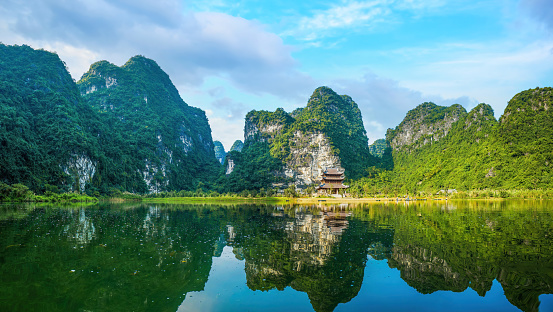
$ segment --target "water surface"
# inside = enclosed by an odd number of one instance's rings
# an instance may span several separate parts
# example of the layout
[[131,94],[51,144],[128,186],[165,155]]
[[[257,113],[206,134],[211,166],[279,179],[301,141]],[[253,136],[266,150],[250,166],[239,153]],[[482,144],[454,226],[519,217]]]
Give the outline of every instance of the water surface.
[[345,205],[310,206],[238,205],[166,205],[148,204],[72,207],[0,206],[0,311],[368,311],[553,311],[553,236],[552,201],[473,201],[466,202],[379,203],[353,207]]

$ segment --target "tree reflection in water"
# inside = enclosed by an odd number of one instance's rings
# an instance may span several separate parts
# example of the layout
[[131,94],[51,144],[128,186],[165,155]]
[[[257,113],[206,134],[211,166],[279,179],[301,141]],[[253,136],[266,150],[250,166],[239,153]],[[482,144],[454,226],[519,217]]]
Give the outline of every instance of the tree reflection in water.
[[109,206],[78,208],[25,208],[25,214],[16,214],[11,210],[0,216],[0,309],[8,311],[45,310],[176,311],[191,291],[202,291],[208,279],[214,257],[220,257],[226,245],[231,247],[236,261],[244,261],[246,285],[252,291],[283,290],[288,287],[307,294],[315,311],[332,311],[341,303],[346,303],[358,296],[366,275],[367,261],[386,261],[390,268],[399,270],[402,280],[422,294],[429,294],[441,290],[461,292],[471,288],[484,297],[496,279],[500,283],[508,300],[523,311],[539,311],[539,295],[552,293],[553,251],[552,237],[553,225],[548,202],[471,202],[451,203],[377,204],[356,207],[334,206],[231,206],[209,205],[191,206],[163,205]]

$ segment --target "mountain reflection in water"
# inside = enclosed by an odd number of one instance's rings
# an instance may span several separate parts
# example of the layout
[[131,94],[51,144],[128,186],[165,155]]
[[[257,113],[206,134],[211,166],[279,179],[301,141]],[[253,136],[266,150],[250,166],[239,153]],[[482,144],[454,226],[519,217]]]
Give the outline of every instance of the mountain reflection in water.
[[[553,203],[512,201],[473,202],[368,204],[363,206],[181,205],[157,205],[151,204],[81,207],[77,208],[0,206],[0,310],[7,311],[101,311],[182,311],[191,310],[238,311],[249,306],[251,310],[305,309],[306,299],[298,294],[309,297],[308,308],[316,311],[351,310],[398,310],[406,306],[415,311],[432,310],[432,303],[451,297],[449,308],[465,305],[473,310],[486,310],[490,305],[499,310],[540,311],[540,295],[553,293],[553,219],[549,208]],[[255,295],[263,300],[256,306]],[[232,283],[236,283],[234,288],[225,287]],[[400,279],[394,277],[398,269]]]

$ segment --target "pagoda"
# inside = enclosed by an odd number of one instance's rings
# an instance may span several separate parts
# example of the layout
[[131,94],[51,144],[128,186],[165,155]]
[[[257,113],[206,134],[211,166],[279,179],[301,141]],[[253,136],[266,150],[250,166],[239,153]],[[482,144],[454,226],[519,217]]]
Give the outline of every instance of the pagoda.
[[339,194],[339,190],[346,189],[350,186],[343,185],[344,176],[344,172],[339,171],[338,168],[327,168],[323,173],[321,179],[321,184],[316,188],[320,193],[333,194]]

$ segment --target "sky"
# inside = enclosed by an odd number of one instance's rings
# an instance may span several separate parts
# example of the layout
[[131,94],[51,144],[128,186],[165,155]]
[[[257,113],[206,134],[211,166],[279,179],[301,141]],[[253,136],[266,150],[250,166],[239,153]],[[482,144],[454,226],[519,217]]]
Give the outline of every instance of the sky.
[[366,1],[338,0],[334,1],[178,0],[1,0],[0,5],[0,41],[7,45],[23,44],[57,53],[66,64],[73,78],[78,81],[94,61],[106,60],[121,67],[133,55],[143,55],[156,61],[170,77],[186,104],[205,110],[211,126],[213,139],[221,141],[227,151],[235,140],[243,139],[244,117],[251,110],[274,110],[282,106],[287,112],[305,106],[313,91],[320,86],[328,86],[338,93],[350,95],[360,107],[369,142],[385,137],[386,130],[397,126],[409,110],[427,101],[442,105],[462,104],[468,111],[479,103],[491,104],[498,119],[511,98],[519,92],[531,88],[553,86],[553,0],[376,0]]

